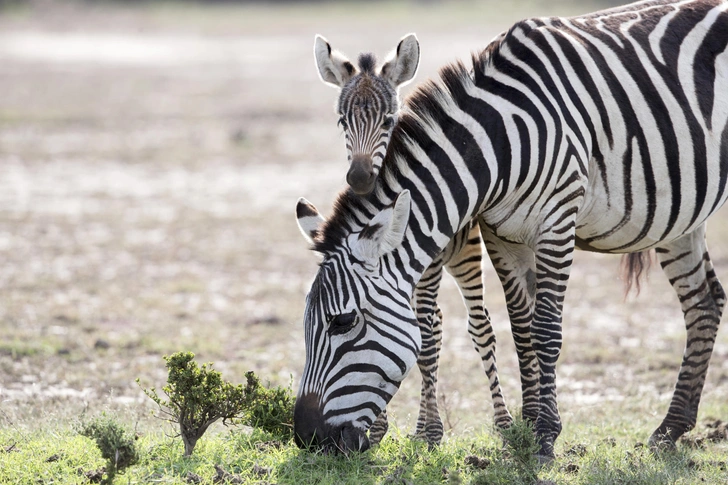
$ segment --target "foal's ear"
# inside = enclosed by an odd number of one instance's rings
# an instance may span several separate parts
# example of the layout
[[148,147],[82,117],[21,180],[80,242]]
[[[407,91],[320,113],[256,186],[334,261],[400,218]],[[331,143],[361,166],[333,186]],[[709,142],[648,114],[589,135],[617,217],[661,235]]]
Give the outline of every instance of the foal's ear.
[[356,68],[343,54],[332,50],[331,46],[325,38],[316,34],[314,46],[314,55],[320,77],[323,82],[339,88],[343,87],[358,72]]
[[380,75],[389,82],[396,89],[412,80],[416,73],[419,65],[420,51],[419,43],[415,34],[408,34],[401,39],[395,51],[389,54],[380,71]]
[[304,198],[299,198],[296,208],[296,215],[299,229],[308,243],[313,244],[320,228],[325,221],[325,220],[311,203]]
[[373,262],[399,247],[404,239],[411,211],[411,195],[407,189],[400,193],[393,206],[385,209],[378,213],[362,230],[359,234],[355,245],[352,249],[358,257],[368,262]]

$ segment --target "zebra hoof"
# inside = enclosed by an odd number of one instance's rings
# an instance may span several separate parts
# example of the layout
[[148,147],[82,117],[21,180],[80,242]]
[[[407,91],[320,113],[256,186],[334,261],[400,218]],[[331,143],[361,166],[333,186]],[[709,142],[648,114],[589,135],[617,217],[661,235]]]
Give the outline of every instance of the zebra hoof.
[[540,439],[541,444],[540,449],[535,455],[535,457],[538,461],[539,465],[544,465],[549,464],[553,462],[555,458],[554,449],[553,443],[546,439]]
[[540,466],[551,464],[555,459],[556,458],[552,455],[543,455],[539,453],[539,454],[534,455],[539,465],[542,465]]
[[676,442],[671,438],[669,434],[663,434],[655,432],[651,436],[648,441],[648,447],[653,453],[672,452],[677,450]]
[[[653,432],[648,441],[648,446],[652,452],[669,452],[677,450],[676,442],[685,433],[686,429],[673,426],[668,426],[663,423],[660,427]],[[692,429],[691,425],[688,429]]]

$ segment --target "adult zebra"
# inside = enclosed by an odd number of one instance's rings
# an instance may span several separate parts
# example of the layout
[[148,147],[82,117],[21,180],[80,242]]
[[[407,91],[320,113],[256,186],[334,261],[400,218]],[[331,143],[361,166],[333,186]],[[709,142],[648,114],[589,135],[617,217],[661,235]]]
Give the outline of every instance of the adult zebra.
[[[374,54],[360,53],[356,67],[342,54],[333,50],[326,38],[316,35],[314,45],[314,55],[321,80],[325,83],[340,89],[336,109],[346,140],[347,157],[350,164],[346,179],[353,191],[360,195],[367,195],[372,189],[387,150],[388,143],[400,112],[398,89],[412,80],[418,69],[420,52],[419,43],[414,33],[401,39],[393,51],[382,64],[378,66]],[[473,221],[456,234],[446,248],[433,261],[416,286],[412,300],[421,334],[422,346],[417,362],[422,378],[420,405],[415,435],[425,438],[431,445],[440,443],[443,435],[443,428],[437,404],[437,376],[442,335],[442,312],[436,304],[444,268],[454,277],[462,296],[468,313],[468,328],[474,347],[479,354],[489,382],[496,426],[506,429],[513,421],[507,409],[498,377],[495,350],[495,337],[488,312],[483,302],[482,243],[477,221]],[[387,412],[384,408],[369,430],[369,441],[377,444],[388,430]],[[316,208],[305,206],[313,215]],[[317,217],[316,226],[324,220]],[[304,233],[311,240],[313,235]]]
[[[314,249],[324,256],[308,297],[304,316],[306,359],[293,420],[298,442],[349,449],[366,449],[365,431],[416,361],[421,338],[408,300],[423,271],[459,229],[476,216],[492,257],[502,261],[504,286],[520,295],[518,308],[532,322],[518,352],[534,353],[538,364],[539,400],[535,427],[542,459],[553,458],[553,445],[562,428],[556,402],[555,365],[560,354],[562,307],[574,248],[613,253],[633,253],[655,248],[662,267],[679,298],[686,322],[687,344],[668,414],[649,439],[653,446],[669,446],[695,424],[700,397],[726,296],[715,274],[705,243],[705,222],[728,198],[728,2],[713,0],[649,0],[580,17],[521,21],[473,58],[472,72],[459,63],[441,69],[440,82],[429,82],[407,100],[407,110],[395,128],[383,168],[371,195],[363,199],[346,192],[339,195],[331,218],[318,230]],[[305,228],[313,219],[301,216],[299,223]]]

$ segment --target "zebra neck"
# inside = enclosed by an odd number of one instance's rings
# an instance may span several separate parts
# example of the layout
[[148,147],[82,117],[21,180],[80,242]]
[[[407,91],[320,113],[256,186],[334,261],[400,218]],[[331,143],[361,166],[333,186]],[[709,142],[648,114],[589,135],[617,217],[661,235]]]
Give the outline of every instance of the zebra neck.
[[504,116],[483,98],[482,91],[462,64],[454,64],[441,70],[442,84],[428,83],[407,100],[407,105],[394,131],[380,177],[370,200],[373,204],[371,214],[392,203],[403,190],[409,190],[412,197],[412,209],[405,238],[401,250],[392,255],[391,264],[395,265],[415,283],[433,260],[471,219],[499,202],[508,190],[501,174],[508,174],[512,157],[511,146],[518,146],[517,140],[508,140],[514,131],[504,128]]

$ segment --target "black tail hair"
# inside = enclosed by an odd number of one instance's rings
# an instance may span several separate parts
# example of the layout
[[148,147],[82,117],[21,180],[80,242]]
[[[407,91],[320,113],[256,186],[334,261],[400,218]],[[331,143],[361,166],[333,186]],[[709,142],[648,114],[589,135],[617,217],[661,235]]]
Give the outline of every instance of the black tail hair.
[[622,278],[625,283],[625,289],[624,298],[628,296],[633,286],[636,288],[636,294],[639,295],[641,287],[641,279],[644,275],[645,279],[648,275],[649,270],[653,262],[654,250],[645,251],[627,254],[623,255],[621,261],[621,270]]

